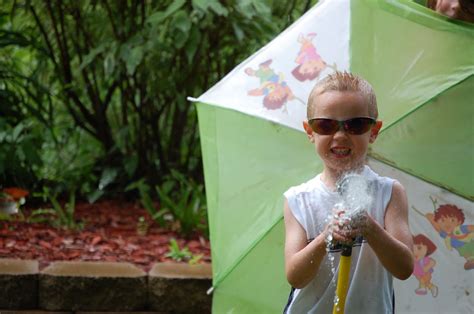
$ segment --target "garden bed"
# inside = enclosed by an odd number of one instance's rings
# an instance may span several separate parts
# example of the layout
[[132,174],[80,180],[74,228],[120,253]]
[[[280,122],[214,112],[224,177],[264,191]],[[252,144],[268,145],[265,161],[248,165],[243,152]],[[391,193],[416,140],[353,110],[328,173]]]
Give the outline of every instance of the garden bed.
[[[86,261],[129,262],[134,264],[145,271],[149,271],[154,263],[170,261],[180,262],[211,263],[209,241],[197,233],[187,239],[175,232],[176,226],[171,223],[165,228],[159,227],[138,203],[109,200],[98,202],[94,204],[77,203],[75,213],[75,219],[84,223],[83,228],[76,230],[68,230],[55,228],[47,223],[28,223],[21,219],[15,219],[8,221],[0,221],[0,258],[12,258],[38,260],[40,270],[46,267],[53,261]],[[34,209],[28,208],[22,210],[24,217],[29,217]],[[176,239],[179,249],[171,247],[172,239]],[[145,223],[139,223],[141,216]]]

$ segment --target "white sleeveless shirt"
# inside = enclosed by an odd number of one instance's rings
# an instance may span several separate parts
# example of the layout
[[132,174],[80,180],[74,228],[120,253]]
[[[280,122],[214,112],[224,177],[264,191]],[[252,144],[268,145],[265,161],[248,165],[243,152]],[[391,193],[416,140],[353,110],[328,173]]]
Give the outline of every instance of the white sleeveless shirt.
[[[351,262],[350,283],[346,299],[345,313],[381,314],[386,313],[393,313],[393,289],[392,276],[382,265],[369,245],[365,242],[360,246],[353,248]],[[321,180],[321,174],[298,186],[292,187],[284,193],[292,213],[296,219],[302,226],[306,232],[308,241],[312,240],[324,230],[326,219],[340,198],[337,192],[329,190]],[[308,285],[301,289],[292,289],[285,312],[298,314],[305,313],[332,313],[334,302],[340,253],[328,253],[321,263],[318,273]],[[385,210],[391,198],[394,179],[379,176],[366,165],[361,174],[371,182],[373,194],[372,206],[368,210],[369,214],[382,226],[384,225]],[[329,256],[335,256],[332,263]],[[335,267],[336,277],[332,272]]]

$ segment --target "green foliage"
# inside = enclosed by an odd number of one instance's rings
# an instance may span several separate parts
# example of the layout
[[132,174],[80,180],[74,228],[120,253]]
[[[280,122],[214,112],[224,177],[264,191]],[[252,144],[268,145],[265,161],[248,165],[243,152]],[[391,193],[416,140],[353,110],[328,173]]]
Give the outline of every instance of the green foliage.
[[189,178],[179,172],[172,170],[170,175],[165,177],[162,184],[155,186],[156,192],[160,202],[158,210],[153,202],[152,197],[152,192],[149,186],[146,184],[144,178],[127,186],[126,191],[137,190],[139,193],[141,203],[153,220],[163,227],[172,222],[176,222],[179,227],[179,232],[184,236],[191,236],[194,232],[199,231],[205,236],[208,236],[206,199],[203,184],[195,182],[192,178]]
[[199,230],[203,232],[206,236],[208,235],[207,222],[207,208],[203,184],[197,183],[192,179],[176,171],[171,171],[171,173],[165,180],[161,186],[156,186],[156,190],[160,200],[161,208],[171,213],[175,221],[179,222],[181,233],[186,236],[190,236],[194,231]]
[[180,262],[182,261],[186,261],[190,264],[194,264],[198,263],[203,256],[202,254],[194,255],[190,252],[188,247],[186,247],[180,248],[178,243],[175,239],[171,239],[170,241],[169,248],[169,252],[165,256],[171,258],[176,261]]
[[0,117],[0,181],[13,185],[22,186],[33,185],[35,177],[34,170],[41,166],[42,162],[38,152],[40,147],[41,142],[40,135],[37,133],[31,120],[23,120],[13,126],[9,124],[5,118]]
[[[188,234],[202,226],[205,208],[201,154],[195,107],[186,100],[186,96],[197,96],[214,84],[246,57],[264,45],[314,4],[314,0],[277,1],[271,0],[220,1],[216,0],[108,1],[80,1],[68,0],[52,1],[0,0],[0,180],[35,191],[41,186],[50,186],[59,195],[66,195],[72,191],[91,202],[123,192],[130,182],[141,182],[126,192],[133,196],[138,195],[146,209],[159,224],[166,225],[165,212],[169,212],[180,223],[182,232]],[[67,209],[60,210],[53,206],[59,225],[68,225]],[[151,202],[157,192],[162,208],[158,211]],[[39,212],[35,217],[46,217],[48,212]],[[148,187],[157,187],[156,192]]]
[[72,230],[79,229],[83,228],[83,222],[77,222],[74,217],[75,207],[75,192],[71,192],[69,197],[69,201],[63,207],[57,199],[57,195],[53,194],[47,187],[43,187],[43,191],[40,195],[44,201],[49,201],[53,207],[50,208],[42,209],[37,209],[33,211],[26,221],[31,222],[46,222],[58,228],[62,228]]
[[166,225],[165,215],[167,211],[163,209],[159,210],[156,208],[150,195],[150,187],[145,183],[144,179],[142,179],[129,185],[124,191],[129,191],[134,189],[138,190],[140,197],[140,201],[143,206],[150,216],[155,221],[162,227]]

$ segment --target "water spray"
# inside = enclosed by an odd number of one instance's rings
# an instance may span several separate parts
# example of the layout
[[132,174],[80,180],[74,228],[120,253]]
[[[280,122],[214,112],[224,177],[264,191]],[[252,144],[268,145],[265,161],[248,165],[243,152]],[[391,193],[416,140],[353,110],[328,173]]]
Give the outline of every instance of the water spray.
[[[367,209],[372,201],[371,194],[369,191],[369,183],[367,179],[359,174],[351,173],[342,177],[336,184],[337,190],[342,200],[339,206],[347,211],[342,218],[349,220],[350,225],[357,225],[363,211]],[[351,244],[336,243],[332,250],[336,249],[341,251],[341,255],[339,265],[339,271],[336,288],[336,295],[333,310],[333,314],[343,314],[345,309],[345,304],[349,283],[352,249],[353,244],[363,240],[354,238]]]

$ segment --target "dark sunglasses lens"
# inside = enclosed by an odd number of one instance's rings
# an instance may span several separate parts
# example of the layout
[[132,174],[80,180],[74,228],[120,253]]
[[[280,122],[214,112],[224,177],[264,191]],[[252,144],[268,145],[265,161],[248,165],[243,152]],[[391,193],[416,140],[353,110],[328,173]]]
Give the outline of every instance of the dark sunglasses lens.
[[373,119],[367,118],[356,118],[345,121],[344,126],[345,130],[350,134],[356,135],[360,135],[366,133],[375,122]]
[[321,135],[330,135],[336,133],[339,128],[339,126],[338,121],[329,119],[314,119],[310,121],[310,124],[314,132]]

